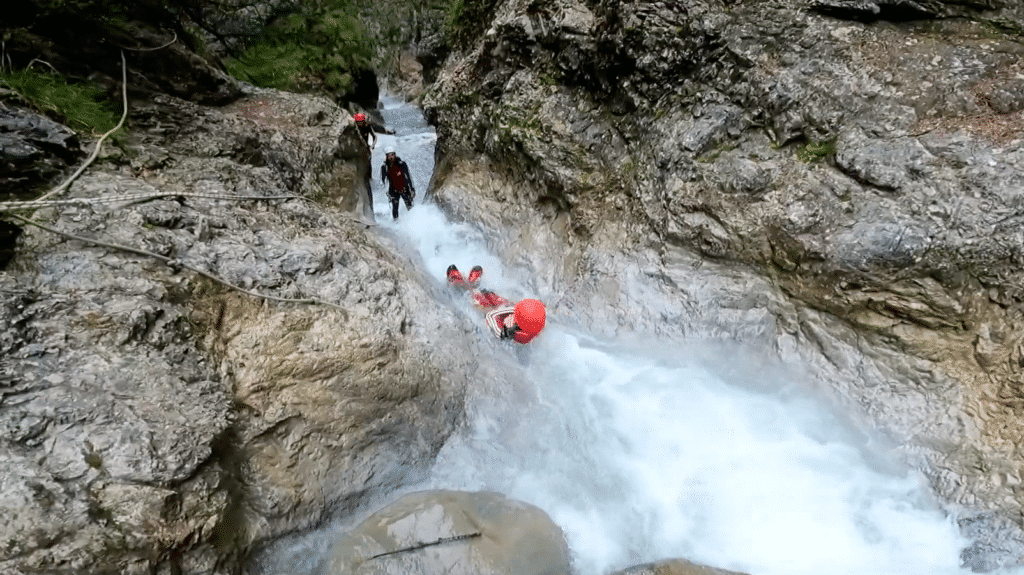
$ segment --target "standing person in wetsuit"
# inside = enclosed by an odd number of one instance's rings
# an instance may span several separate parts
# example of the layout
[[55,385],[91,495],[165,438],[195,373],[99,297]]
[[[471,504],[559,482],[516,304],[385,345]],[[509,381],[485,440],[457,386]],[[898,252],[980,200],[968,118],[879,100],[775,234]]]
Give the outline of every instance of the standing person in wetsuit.
[[368,145],[371,150],[377,145],[377,138],[375,126],[373,126],[368,122],[365,113],[356,113],[353,117],[357,127],[357,129],[362,141]]
[[357,127],[357,131],[364,146],[362,150],[366,165],[366,185],[371,216],[373,211],[373,199],[371,183],[372,167],[371,161],[372,153],[372,149],[377,145],[377,136],[373,126],[368,122],[365,114],[361,113],[356,113],[353,117]]
[[385,152],[386,156],[380,171],[382,183],[386,181],[389,187],[387,194],[391,204],[393,219],[398,221],[399,199],[404,200],[407,210],[411,210],[413,200],[416,194],[410,171],[407,164],[397,156],[394,148],[387,148]]

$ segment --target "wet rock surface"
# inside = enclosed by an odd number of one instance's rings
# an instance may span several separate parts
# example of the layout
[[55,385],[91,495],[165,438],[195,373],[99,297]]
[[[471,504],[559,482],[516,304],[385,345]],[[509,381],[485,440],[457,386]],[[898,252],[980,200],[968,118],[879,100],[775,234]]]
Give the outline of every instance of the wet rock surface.
[[[983,7],[944,2],[688,3],[560,0],[542,4],[512,0],[498,3],[480,38],[452,53],[430,32],[401,60],[402,90],[423,95],[441,137],[442,159],[431,194],[454,215],[483,227],[502,259],[526,275],[556,318],[600,334],[736,341],[777,352],[772,361],[805,366],[806,384],[887,434],[899,454],[921,470],[971,542],[962,555],[964,566],[980,571],[1019,563],[1024,546],[1016,455],[1022,442],[1021,206],[1021,7],[994,1]],[[326,100],[239,87],[197,61],[200,84],[180,83],[171,60],[132,64],[164,70],[141,85],[147,98],[132,103],[130,152],[108,152],[67,194],[88,201],[38,210],[37,220],[75,235],[145,249],[160,259],[57,236],[27,225],[0,280],[0,500],[0,570],[54,573],[235,573],[251,550],[280,536],[360,511],[419,476],[459,422],[466,378],[491,367],[464,353],[475,327],[443,306],[438,286],[418,276],[402,245],[363,226],[359,144],[347,114]],[[446,523],[415,522],[391,542],[461,536]],[[447,567],[453,555],[386,559],[380,572]],[[318,304],[261,301],[184,268],[201,269],[245,290]],[[671,560],[633,568],[643,572],[722,572]],[[64,168],[57,152],[43,159],[42,183]],[[559,554],[560,537],[553,532],[536,546]],[[107,50],[100,66],[109,80],[119,69]],[[26,140],[9,145],[15,157],[33,157]],[[59,126],[41,140],[63,137]]]
[[737,572],[719,569],[697,564],[685,560],[677,559],[675,560],[666,560],[634,567],[621,571],[616,572],[612,575],[743,575]]
[[[328,100],[253,89],[228,108],[205,107],[166,95],[133,103],[128,155],[107,151],[62,197],[80,201],[22,213],[65,233],[102,242],[98,245],[57,235],[26,224],[12,260],[0,275],[0,404],[2,505],[0,571],[60,573],[235,573],[249,549],[279,535],[349,511],[417,476],[460,420],[463,379],[476,369],[462,351],[470,327],[451,320],[434,283],[406,275],[410,263],[390,238],[369,233],[356,216],[359,200],[353,193],[359,144],[349,116]],[[281,303],[257,298],[195,273],[194,268],[252,293],[317,303]],[[114,248],[115,244],[153,253],[157,258]]]
[[326,572],[333,575],[416,574],[449,573],[453,575],[550,575],[571,573],[569,554],[561,529],[541,510],[531,505],[489,492],[425,491],[406,495],[371,516],[335,542]]
[[737,340],[774,348],[782,361],[805,365],[809,382],[886,432],[911,462],[925,472],[944,507],[974,527],[964,531],[977,542],[963,553],[964,566],[982,570],[1021,562],[1017,456],[1020,440],[1021,266],[1024,236],[1019,235],[1023,118],[1017,105],[1021,9],[1007,2],[972,8],[958,3],[853,2],[718,4],[565,0],[534,8],[513,1],[501,3],[487,31],[469,48],[451,56],[423,101],[438,127],[441,158],[434,194],[454,217],[476,222],[496,238],[503,257],[519,266],[560,316],[598,332]]

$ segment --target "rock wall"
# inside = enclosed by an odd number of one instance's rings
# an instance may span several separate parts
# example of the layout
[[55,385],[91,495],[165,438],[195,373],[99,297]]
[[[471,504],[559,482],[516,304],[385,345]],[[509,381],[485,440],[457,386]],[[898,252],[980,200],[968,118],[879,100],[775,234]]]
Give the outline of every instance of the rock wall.
[[[1021,358],[1020,223],[1021,8],[1007,3],[877,2],[622,2],[615,0],[495,1],[492,20],[450,53],[437,31],[420,33],[397,85],[423,97],[440,134],[441,161],[430,193],[452,212],[487,229],[505,260],[529,273],[554,314],[599,333],[637,332],[661,337],[729,339],[769,347],[784,362],[805,367],[809,385],[888,433],[898,450],[927,473],[936,492],[973,542],[962,559],[977,571],[1020,562],[1024,539],[1020,524]],[[10,231],[14,257],[0,273],[0,485],[0,571],[49,573],[235,573],[250,550],[276,537],[360,508],[417,477],[460,420],[465,377],[484,367],[462,354],[474,329],[442,306],[435,283],[411,273],[402,247],[365,230],[358,141],[346,113],[327,100],[245,88],[202,66],[212,83],[184,90],[197,102],[233,103],[217,109],[163,95],[161,82],[144,83],[148,99],[132,102],[131,137],[124,151],[109,150],[67,193],[83,201],[18,212],[68,233],[145,250],[150,256],[63,237],[27,225]],[[82,155],[58,128],[64,152],[49,151],[46,179]],[[317,304],[263,301],[196,274],[201,269],[247,291]],[[423,26],[443,25],[435,13]]]
[[[418,476],[460,420],[465,378],[477,368],[463,352],[470,329],[439,303],[438,284],[407,273],[410,261],[383,236],[368,234],[362,215],[359,141],[349,115],[327,100],[247,88],[244,97],[223,108],[204,107],[165,95],[131,103],[131,130],[124,151],[106,148],[98,161],[59,198],[75,200],[34,210],[4,205],[5,212],[29,215],[47,227],[104,243],[100,245],[56,235],[7,216],[24,230],[12,260],[0,274],[0,436],[0,517],[0,571],[46,573],[236,573],[250,550],[277,536],[350,511]],[[254,297],[191,270],[198,270],[251,293],[317,303],[286,303]]]
[[912,3],[878,2],[642,2],[550,0],[542,2],[500,1],[493,19],[471,46],[450,56],[423,100],[440,133],[435,195],[455,216],[481,222],[512,261],[528,270],[559,311],[597,331],[637,330],[669,337],[709,337],[761,342],[774,348],[783,360],[806,365],[812,382],[887,433],[929,476],[937,494],[977,543],[964,552],[964,563],[980,570],[1021,560],[1018,448],[1021,444],[1022,368],[1021,223],[1024,87],[1019,81],[1023,15],[1015,4]]

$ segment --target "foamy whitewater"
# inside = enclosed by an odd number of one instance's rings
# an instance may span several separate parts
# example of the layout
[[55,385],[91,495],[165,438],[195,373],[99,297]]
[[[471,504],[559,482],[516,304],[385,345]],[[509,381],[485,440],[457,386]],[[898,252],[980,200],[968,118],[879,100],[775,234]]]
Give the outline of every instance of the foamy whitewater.
[[[959,553],[969,543],[959,536],[954,521],[937,510],[920,475],[877,463],[886,459],[865,430],[852,429],[777,369],[758,365],[758,349],[733,355],[745,365],[722,365],[699,347],[683,342],[644,347],[603,340],[561,327],[557,314],[550,314],[547,327],[525,359],[516,357],[511,346],[494,346],[489,333],[480,329],[481,347],[509,354],[509,362],[522,371],[511,387],[480,382],[467,395],[468,426],[447,443],[423,488],[490,490],[537,505],[565,531],[578,575],[599,575],[645,562],[678,557],[716,567],[762,575],[938,575],[970,573],[959,567]],[[435,205],[421,202],[433,168],[435,136],[417,109],[387,99],[383,113],[395,136],[383,136],[374,153],[376,229],[414,247],[427,273],[443,284],[445,268],[453,262],[466,272],[475,263],[485,266],[484,285],[514,299],[538,295],[524,292],[525,279],[487,252],[485,239],[469,225],[450,223]],[[409,163],[419,194],[416,205],[393,223],[378,172],[389,144]],[[328,554],[335,533],[328,528],[279,550],[267,573],[311,573]],[[452,313],[470,313],[457,305]]]

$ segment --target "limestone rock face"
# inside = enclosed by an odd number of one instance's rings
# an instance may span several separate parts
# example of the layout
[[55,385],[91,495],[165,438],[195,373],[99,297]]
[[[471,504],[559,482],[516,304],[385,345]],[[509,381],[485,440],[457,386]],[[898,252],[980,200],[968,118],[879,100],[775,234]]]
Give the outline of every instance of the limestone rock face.
[[456,575],[565,575],[571,573],[568,550],[561,531],[543,511],[531,505],[487,492],[427,491],[407,494],[365,520],[335,543],[327,568],[329,575],[426,575],[437,573]]
[[0,186],[2,190],[0,199],[18,199],[55,179],[72,163],[83,155],[77,135],[68,128],[34,112],[0,103]]
[[929,477],[939,498],[970,525],[972,538],[989,526],[1006,545],[981,540],[964,554],[965,564],[979,569],[1017,562],[1022,555],[1017,457],[1023,442],[1020,353],[1024,323],[1024,235],[1020,234],[1024,163],[1019,81],[1024,17],[1017,2],[858,2],[690,3],[561,0],[540,6],[511,0],[500,3],[474,44],[451,55],[423,100],[438,128],[440,164],[434,194],[455,216],[480,223],[506,257],[535,278],[534,288],[559,312],[597,332],[640,331],[668,337],[711,337],[756,342],[809,369],[809,379],[888,434]]
[[[442,285],[405,272],[412,265],[389,237],[367,233],[356,188],[359,143],[350,116],[327,99],[252,89],[228,107],[207,107],[165,95],[132,103],[127,155],[108,151],[58,199],[71,201],[20,212],[51,228],[105,245],[70,239],[27,224],[0,282],[0,535],[0,571],[52,573],[236,573],[248,550],[281,534],[351,510],[418,477],[461,418],[464,378],[476,370],[465,339],[472,327],[443,306]],[[282,303],[248,295],[221,282],[248,292],[308,303]],[[118,244],[153,255],[115,249]]]
[[[440,134],[441,161],[431,193],[455,216],[478,223],[503,260],[527,273],[552,314],[602,335],[631,332],[667,338],[710,338],[749,342],[807,370],[807,382],[880,429],[924,472],[971,542],[963,564],[978,571],[1018,563],[1024,549],[1018,456],[1024,437],[1024,354],[1021,115],[1024,8],[1013,2],[872,1],[680,2],[498,1],[463,50],[441,45],[440,33],[420,34],[419,63],[404,59],[404,89],[423,96]],[[416,265],[392,237],[366,230],[359,143],[348,114],[327,100],[245,88],[179,46],[129,56],[129,67],[153,72],[136,80],[127,153],[109,149],[64,195],[79,201],[20,211],[79,240],[25,225],[0,283],[0,572],[236,574],[249,550],[275,538],[357,510],[417,480],[460,420],[466,380],[482,367],[467,350],[474,327],[446,306],[438,284],[410,272]],[[527,507],[470,495],[435,494],[374,516],[368,531],[335,558],[339,569],[438,572],[469,556],[478,572],[566,572],[561,537]],[[120,71],[115,51],[69,36],[89,49],[71,59],[65,45],[41,54],[57,68],[81,66],[111,88]],[[542,558],[519,566],[493,538],[461,531],[476,524],[527,543],[537,529]],[[9,167],[35,152],[15,142],[12,128],[0,135]],[[4,51],[27,60],[38,40],[16,33]],[[133,31],[151,49],[169,39],[152,30]],[[246,27],[261,15],[226,17],[217,25]],[[40,140],[74,150],[59,127]],[[69,152],[37,181],[46,181],[76,158]],[[668,561],[639,570],[690,569]],[[298,302],[267,301],[237,289]],[[406,556],[407,545],[430,544]]]

